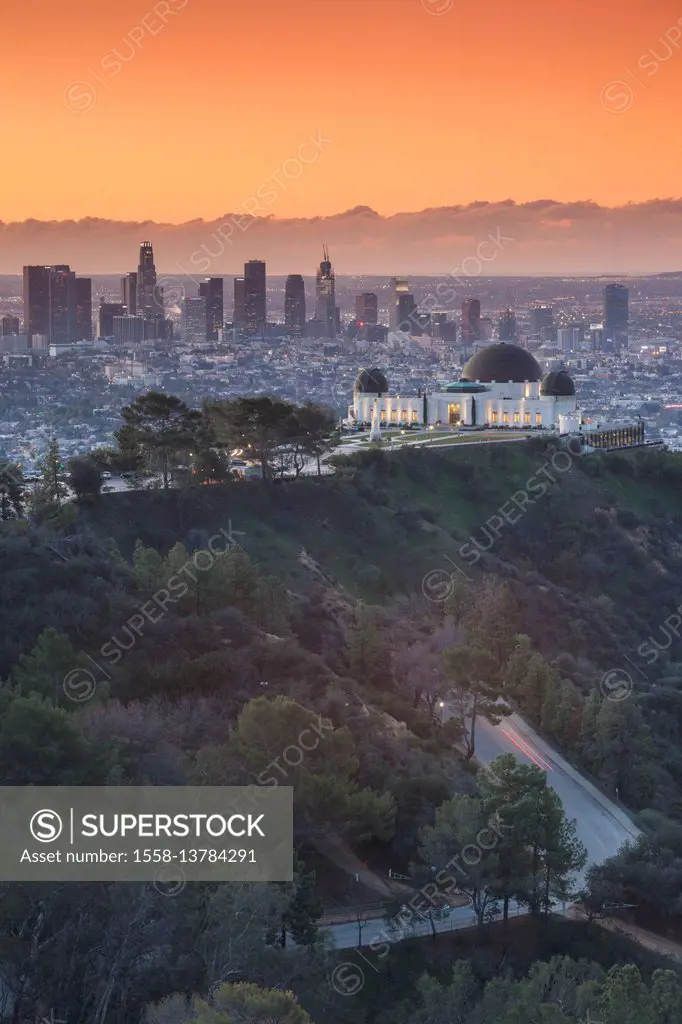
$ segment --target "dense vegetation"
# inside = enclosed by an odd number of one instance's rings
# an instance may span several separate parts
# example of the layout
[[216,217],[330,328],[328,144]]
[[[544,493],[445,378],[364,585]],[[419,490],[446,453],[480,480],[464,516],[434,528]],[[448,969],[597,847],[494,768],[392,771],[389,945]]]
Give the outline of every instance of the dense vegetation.
[[[638,816],[647,839],[590,875],[589,916],[616,902],[645,904],[651,919],[678,914],[682,856],[682,670],[674,660],[682,470],[678,459],[658,452],[576,458],[514,524],[491,519],[554,456],[545,440],[468,449],[337,456],[333,478],[278,479],[280,457],[317,459],[328,424],[322,414],[242,405],[196,414],[154,400],[127,413],[117,449],[68,468],[78,501],[64,501],[57,451],[46,456],[41,484],[27,503],[11,467],[0,475],[3,631],[0,646],[0,784],[265,784],[278,760],[279,782],[295,786],[296,877],[287,884],[189,885],[171,897],[149,885],[0,885],[0,958],[8,1018],[18,1023],[52,1011],[72,1024],[127,1022],[253,1022],[405,1024],[531,1020],[665,1023],[680,1020],[679,980],[621,948],[605,961],[588,923],[582,952],[546,941],[546,955],[572,954],[550,962],[521,963],[495,953],[438,959],[398,942],[378,965],[379,979],[403,981],[377,1002],[369,984],[349,1000],[330,984],[336,960],[320,936],[322,910],[368,898],[334,862],[334,851],[360,859],[385,877],[387,865],[407,875],[416,889],[431,884],[430,921],[453,895],[470,901],[484,935],[494,906],[527,905],[537,934],[549,936],[551,902],[568,897],[568,879],[585,855],[542,773],[503,756],[486,772],[476,764],[476,721],[516,708]],[[100,495],[102,465],[139,467],[148,455],[162,477],[159,490]],[[233,480],[224,453],[238,438],[265,461],[263,482]],[[489,828],[498,837],[480,858],[448,882],[447,864]],[[295,765],[281,754],[315,723],[325,725],[319,745]],[[603,675],[617,669],[634,677],[624,699],[610,699]],[[201,474],[185,472],[189,446],[205,453]],[[218,536],[221,540],[205,571],[191,561]]]

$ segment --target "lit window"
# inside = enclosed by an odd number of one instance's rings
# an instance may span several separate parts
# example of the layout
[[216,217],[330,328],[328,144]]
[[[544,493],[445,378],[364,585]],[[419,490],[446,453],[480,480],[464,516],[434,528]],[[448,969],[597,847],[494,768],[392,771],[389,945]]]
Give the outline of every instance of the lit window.
[[418,422],[418,413],[416,409],[413,409],[411,413],[411,419],[413,423]]
[[398,410],[394,408],[391,412],[391,422],[397,422],[398,418]]
[[519,411],[515,411],[513,415],[514,423],[516,424],[520,423],[520,413]]
[[530,425],[531,421],[531,413],[527,410],[524,414],[524,423],[528,425]]
[[498,422],[498,412],[493,410],[491,418],[491,422],[496,425]]
[[386,422],[386,410],[382,409],[380,413],[380,418],[382,422]]
[[504,413],[503,411],[503,424],[509,424],[509,414],[506,410]]
[[538,426],[542,425],[542,415],[539,411],[538,413],[537,411],[535,419],[536,426]]

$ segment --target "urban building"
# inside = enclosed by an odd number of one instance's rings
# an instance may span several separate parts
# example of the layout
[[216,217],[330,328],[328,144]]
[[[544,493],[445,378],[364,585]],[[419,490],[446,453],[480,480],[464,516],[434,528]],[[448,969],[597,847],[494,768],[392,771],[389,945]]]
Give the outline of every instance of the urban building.
[[224,325],[224,290],[222,277],[211,277],[199,283],[199,297],[206,299],[206,339],[217,341]]
[[398,295],[398,329],[406,333],[411,334],[421,333],[421,327],[417,321],[416,315],[417,311],[417,306],[414,297],[411,293],[402,293]]
[[0,337],[5,337],[19,334],[20,322],[18,317],[11,316],[7,315],[0,318]]
[[203,296],[197,297],[186,297],[182,304],[182,336],[185,341],[194,344],[205,342],[207,337],[207,322],[208,310],[207,299]]
[[138,344],[145,340],[145,318],[141,315],[124,314],[119,316],[113,316],[113,334],[114,344],[122,346]]
[[629,319],[629,291],[626,287],[619,284],[612,283],[605,286],[603,295],[604,309],[604,323],[607,339],[614,341],[620,340],[627,335]]
[[49,304],[49,317],[48,336],[50,345],[60,345],[71,344],[76,338],[77,333],[76,318],[76,277],[74,272],[70,270],[69,265],[57,265],[48,268]]
[[234,296],[233,303],[233,327],[243,329],[245,325],[245,281],[244,277],[236,277],[233,281]]
[[24,328],[27,334],[31,335],[36,334],[48,336],[50,328],[49,275],[50,268],[46,266],[24,266],[23,273]]
[[336,337],[339,324],[335,296],[335,277],[326,246],[323,246],[323,259],[320,263],[316,277],[316,305],[315,318],[318,323],[322,337],[332,339]]
[[389,328],[393,330],[397,329],[400,322],[399,311],[399,302],[400,296],[409,293],[409,283],[407,278],[399,277],[395,277],[391,279],[390,286],[389,311]]
[[92,312],[92,282],[90,278],[82,277],[77,277],[75,281],[76,295],[76,331],[75,340],[79,341],[86,340],[92,340],[93,335]]
[[462,301],[462,316],[461,339],[464,346],[471,345],[482,338],[481,319],[481,305],[478,299],[473,298]]
[[137,314],[137,288],[138,274],[135,272],[130,272],[121,278],[121,302],[126,307],[128,314],[133,315]]
[[508,308],[501,313],[498,328],[498,337],[500,341],[510,342],[515,340],[517,335],[516,319],[515,314],[511,308]]
[[304,337],[306,329],[306,306],[304,278],[299,274],[291,274],[286,277],[285,288],[285,328],[291,337]]
[[158,285],[152,244],[148,240],[141,243],[137,275],[136,294],[137,305],[134,312],[129,305],[129,316],[136,312],[146,319],[163,318],[164,314],[163,289]]
[[444,425],[484,429],[494,427],[513,429],[544,428],[566,433],[578,429],[577,401],[573,381],[565,370],[543,374],[540,366],[531,354],[518,345],[499,343],[480,350],[464,366],[460,380],[446,385],[437,390],[408,395],[391,395],[385,374],[379,369],[361,371],[357,378],[346,422],[350,425],[369,425],[376,419],[383,426]]
[[376,325],[378,322],[378,296],[374,293],[363,293],[355,297],[355,317],[356,323],[364,325]]
[[127,307],[122,303],[114,303],[104,302],[101,298],[100,301],[98,323],[98,336],[101,338],[111,338],[114,334],[113,321],[115,317],[122,317],[128,312]]
[[554,328],[554,319],[553,306],[542,304],[531,307],[531,329],[532,333],[542,336],[543,340],[552,340]]
[[266,265],[264,261],[256,259],[245,262],[244,269],[244,330],[247,335],[264,338],[266,326]]

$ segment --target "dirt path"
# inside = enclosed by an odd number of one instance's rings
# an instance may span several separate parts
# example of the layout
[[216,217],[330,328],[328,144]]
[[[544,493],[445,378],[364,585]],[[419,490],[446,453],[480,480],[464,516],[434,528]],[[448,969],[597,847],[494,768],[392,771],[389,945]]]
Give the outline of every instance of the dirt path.
[[[629,922],[616,918],[605,918],[594,921],[599,926],[613,933],[623,935],[659,954],[666,955],[677,961],[682,963],[682,944],[677,943],[672,940],[649,931]],[[585,914],[576,907],[572,907],[569,912],[569,916],[579,920],[585,920]]]

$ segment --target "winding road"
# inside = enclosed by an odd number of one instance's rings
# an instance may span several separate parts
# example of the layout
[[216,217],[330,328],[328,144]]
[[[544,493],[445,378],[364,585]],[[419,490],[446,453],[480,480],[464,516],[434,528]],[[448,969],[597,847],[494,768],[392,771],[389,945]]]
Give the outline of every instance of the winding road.
[[[577,834],[589,852],[586,867],[576,878],[577,887],[583,884],[586,868],[593,863],[598,863],[615,854],[625,841],[636,839],[640,832],[625,812],[554,750],[516,713],[495,725],[482,718],[477,721],[476,758],[483,764],[489,764],[502,753],[511,752],[523,763],[536,765],[546,772],[548,783],[561,798],[567,818],[576,820]],[[426,936],[432,934],[430,920],[413,917],[409,935],[390,937],[383,920],[375,919],[365,922],[360,929],[357,923],[332,925],[327,930],[336,949],[350,949],[361,945],[364,949],[374,943],[378,951],[365,955],[357,951],[369,967],[374,967],[373,960],[380,959],[382,944],[398,941],[403,937]],[[435,922],[437,932],[447,932],[471,927],[477,922],[472,907],[456,907],[444,918]],[[527,909],[512,903],[509,910],[512,915],[527,914]],[[447,709],[444,718],[452,717]],[[348,964],[349,970],[357,966]]]

